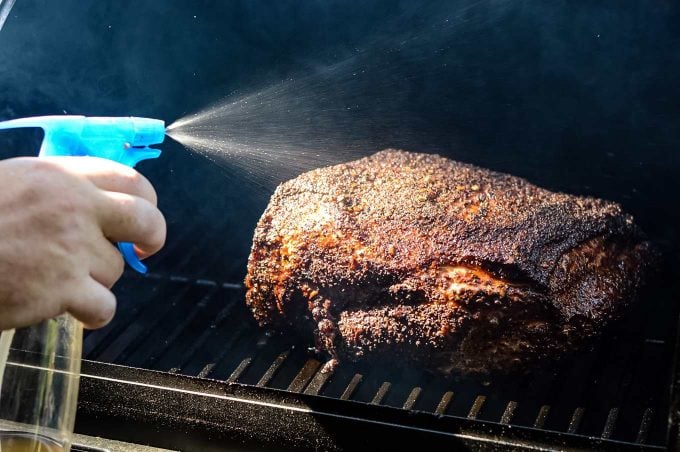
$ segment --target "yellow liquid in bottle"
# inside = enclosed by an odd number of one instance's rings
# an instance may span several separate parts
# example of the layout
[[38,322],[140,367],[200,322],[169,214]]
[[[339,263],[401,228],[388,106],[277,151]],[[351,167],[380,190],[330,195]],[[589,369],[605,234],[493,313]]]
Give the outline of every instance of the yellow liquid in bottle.
[[2,432],[0,435],[0,452],[60,452],[68,450],[60,444],[48,438],[36,436],[24,433]]

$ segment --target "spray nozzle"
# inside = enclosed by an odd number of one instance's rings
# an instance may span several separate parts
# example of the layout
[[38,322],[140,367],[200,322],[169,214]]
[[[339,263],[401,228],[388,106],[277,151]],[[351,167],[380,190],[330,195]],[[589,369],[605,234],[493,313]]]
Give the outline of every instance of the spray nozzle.
[[[133,167],[140,161],[160,157],[161,151],[148,146],[163,143],[165,136],[165,125],[162,120],[132,117],[96,117],[74,116],[42,116],[0,122],[0,129],[27,128],[31,127],[42,128],[45,133],[39,156],[89,156],[109,159]],[[121,242],[118,246],[126,261],[135,270],[143,274],[147,270],[135,253],[133,244]]]

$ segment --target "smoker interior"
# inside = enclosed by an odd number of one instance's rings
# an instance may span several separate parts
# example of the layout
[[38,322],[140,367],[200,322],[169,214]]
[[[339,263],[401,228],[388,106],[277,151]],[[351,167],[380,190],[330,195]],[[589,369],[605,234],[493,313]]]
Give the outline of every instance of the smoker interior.
[[[173,382],[220,381],[228,388],[248,388],[250,396],[259,397],[259,391],[273,391],[283,394],[298,394],[308,400],[343,400],[340,411],[349,416],[366,417],[365,406],[393,408],[405,413],[417,413],[425,424],[448,419],[482,424],[526,428],[530,437],[546,433],[591,441],[588,447],[661,449],[666,447],[677,315],[675,296],[667,284],[652,284],[641,301],[624,321],[590,350],[578,352],[549,367],[531,370],[528,374],[485,379],[458,376],[438,377],[413,367],[395,368],[388,365],[343,363],[332,373],[321,372],[323,361],[295,338],[269,334],[257,326],[244,303],[244,289],[241,281],[224,281],[196,278],[217,266],[230,265],[210,250],[215,237],[207,233],[196,243],[197,232],[190,225],[184,232],[179,231],[159,258],[153,262],[153,272],[145,276],[127,273],[116,288],[119,304],[117,316],[108,327],[87,333],[84,342],[84,355],[87,360],[152,371],[163,381],[171,373]],[[81,404],[88,406],[101,402],[87,400],[89,392],[85,391]],[[203,268],[195,268],[195,256],[205,256]],[[244,419],[241,429],[260,428]],[[158,439],[151,434],[146,440],[153,445]],[[219,232],[220,224],[213,224],[214,230]],[[110,391],[126,391],[123,386]]]
[[[1,120],[46,114],[132,115],[175,120],[225,98],[230,101],[295,80],[301,88],[292,98],[277,99],[264,117],[244,109],[258,121],[250,126],[272,125],[261,138],[286,145],[353,147],[369,153],[389,146],[441,155],[522,177],[552,190],[618,201],[671,256],[679,256],[680,95],[677,76],[680,68],[680,11],[674,2],[479,1],[427,2],[400,0],[302,2],[238,0],[228,2],[144,0],[129,2],[63,0],[55,2],[25,0],[17,2],[0,36]],[[169,229],[166,249],[149,260],[150,276],[128,274],[115,286],[119,311],[111,326],[86,334],[77,431],[171,447],[182,442],[184,450],[205,450],[230,438],[256,448],[263,436],[280,445],[318,445],[323,451],[349,440],[377,445],[416,436],[430,444],[443,432],[469,437],[491,431],[487,446],[521,437],[525,444],[620,449],[659,449],[677,440],[677,428],[667,437],[669,406],[680,405],[680,394],[672,389],[678,311],[678,258],[664,266],[675,274],[660,278],[622,327],[589,352],[579,352],[550,369],[486,382],[468,378],[438,378],[415,369],[399,370],[343,364],[331,375],[319,374],[320,361],[292,338],[268,337],[255,324],[244,305],[242,279],[253,229],[275,185],[290,174],[265,165],[266,178],[250,178],[234,160],[205,160],[167,139],[160,159],[137,166],[156,186]],[[36,155],[42,136],[32,129],[0,135],[0,157]],[[325,433],[308,427],[315,419],[329,430],[333,421],[340,428],[317,444],[306,436]],[[260,418],[278,414],[282,417],[270,427]],[[210,426],[201,443],[198,424]],[[254,134],[246,120],[243,137]]]

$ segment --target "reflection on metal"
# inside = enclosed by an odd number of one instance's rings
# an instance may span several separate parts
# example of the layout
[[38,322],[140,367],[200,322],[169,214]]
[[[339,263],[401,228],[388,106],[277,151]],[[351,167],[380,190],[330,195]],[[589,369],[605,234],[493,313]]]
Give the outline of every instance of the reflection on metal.
[[3,27],[16,0],[0,0],[0,31]]

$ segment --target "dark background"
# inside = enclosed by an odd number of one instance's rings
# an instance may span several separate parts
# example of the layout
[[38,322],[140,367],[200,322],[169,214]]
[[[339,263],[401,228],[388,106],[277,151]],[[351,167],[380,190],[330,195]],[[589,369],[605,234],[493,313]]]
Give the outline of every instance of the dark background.
[[[393,1],[182,1],[139,0],[132,2],[63,0],[55,1],[18,0],[0,36],[0,119],[48,114],[129,115],[159,118],[169,122],[217,101],[246,94],[293,77],[324,73],[324,67],[341,67],[323,78],[339,87],[326,102],[342,110],[345,96],[360,104],[360,115],[339,120],[343,127],[334,129],[331,120],[317,134],[333,136],[333,150],[346,144],[370,153],[389,146],[439,154],[521,176],[551,189],[620,201],[669,256],[677,254],[680,139],[680,16],[672,1],[465,1],[439,2]],[[138,166],[155,184],[169,224],[168,248],[148,262],[152,270],[233,282],[242,281],[253,229],[277,181],[275,173],[261,189],[248,184],[248,179],[189,152],[168,139],[161,159]],[[0,134],[0,157],[36,154],[41,135],[25,131]],[[343,89],[348,70],[365,74]]]

